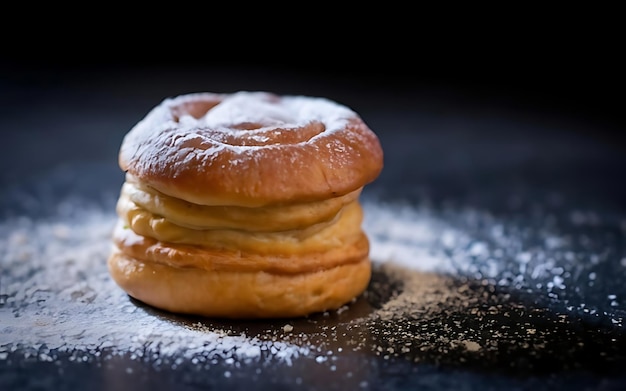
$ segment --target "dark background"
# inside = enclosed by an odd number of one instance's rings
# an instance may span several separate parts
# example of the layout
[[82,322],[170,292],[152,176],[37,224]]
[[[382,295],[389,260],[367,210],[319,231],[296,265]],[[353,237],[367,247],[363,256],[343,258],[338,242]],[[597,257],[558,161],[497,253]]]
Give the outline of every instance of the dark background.
[[342,100],[358,109],[368,102],[396,109],[399,104],[445,106],[471,110],[487,106],[501,110],[510,110],[531,116],[565,117],[578,121],[592,122],[591,128],[605,136],[617,137],[624,127],[623,96],[624,87],[623,32],[617,11],[608,7],[530,8],[423,8],[365,7],[341,10],[322,5],[299,8],[281,8],[245,6],[212,10],[175,7],[157,8],[153,16],[148,16],[149,9],[130,10],[102,7],[75,15],[58,8],[51,10],[41,8],[26,22],[17,11],[13,26],[8,22],[0,58],[0,85],[2,114],[8,114],[16,105],[38,103],[42,90],[57,89],[82,95],[81,99],[96,99],[102,90],[116,88],[130,98],[141,92],[153,103],[164,96],[200,90],[268,89],[279,92],[323,95]]
[[[272,37],[260,37],[259,41],[214,43],[191,50],[184,46],[178,52],[165,43],[161,49],[155,42],[127,42],[122,47],[103,43],[90,48],[72,45],[50,46],[40,41],[41,48],[31,48],[29,52],[3,53],[1,58],[2,86],[31,88],[82,87],[88,96],[90,84],[97,88],[112,81],[124,83],[128,95],[145,86],[157,93],[183,93],[182,87],[188,90],[226,90],[263,88],[292,93],[335,95],[354,94],[354,99],[371,99],[393,108],[407,98],[422,98],[428,102],[466,105],[470,107],[488,104],[499,108],[528,110],[530,114],[567,116],[582,121],[591,121],[614,130],[624,125],[623,100],[625,82],[621,43],[612,40],[610,31],[587,36],[585,31],[570,31],[562,37],[540,37],[530,36],[494,37],[459,37],[445,41],[417,40],[396,44],[383,37],[377,41],[323,38],[298,41],[299,50],[284,48],[275,51],[266,46],[289,46],[284,42],[272,42]],[[2,94],[3,104],[20,103],[20,96]],[[133,85],[142,82],[150,86]]]
[[[0,56],[0,131],[13,153],[0,155],[1,180],[10,184],[53,166],[94,159],[114,163],[122,137],[134,124],[165,97],[197,91],[232,92],[239,90],[267,90],[279,93],[324,96],[350,106],[361,115],[382,138],[405,139],[414,144],[436,135],[443,139],[436,147],[458,150],[469,139],[485,144],[497,138],[510,145],[523,144],[532,150],[527,157],[534,159],[533,150],[553,148],[542,146],[547,129],[556,148],[572,140],[605,144],[616,154],[624,150],[626,120],[623,108],[625,86],[622,34],[616,10],[587,8],[579,9],[474,10],[474,14],[461,9],[450,15],[443,12],[373,9],[365,15],[312,12],[305,17],[301,12],[268,17],[249,9],[244,18],[235,13],[207,14],[185,10],[188,19],[173,17],[182,11],[173,9],[167,19],[119,14],[101,19],[64,17],[33,21],[27,26],[39,26],[37,34],[28,35],[26,25],[9,32],[20,39],[7,39]],[[417,146],[403,158],[410,159],[430,148]],[[477,119],[491,121],[488,126],[467,126]]]
[[[124,177],[115,163],[123,135],[163,98],[198,91],[226,92],[258,90],[329,97],[355,109],[380,137],[385,153],[385,168],[373,187],[397,198],[413,199],[413,186],[425,185],[437,201],[446,199],[517,221],[531,232],[541,232],[544,221],[533,216],[534,206],[559,194],[558,212],[570,217],[570,211],[589,210],[607,218],[606,231],[599,230],[592,238],[588,256],[605,249],[612,255],[602,276],[609,293],[620,293],[624,242],[622,235],[607,244],[609,234],[622,233],[626,201],[626,146],[625,142],[623,32],[619,12],[606,8],[546,8],[466,10],[462,9],[386,8],[377,3],[364,14],[360,8],[339,14],[335,8],[302,4],[262,13],[239,4],[240,10],[183,8],[183,4],[150,5],[168,14],[163,18],[149,16],[146,8],[133,15],[129,10],[94,4],[92,9],[71,9],[62,18],[42,7],[6,15],[5,38],[0,55],[0,129],[3,151],[0,155],[0,212],[9,215],[54,213],[56,201],[73,194],[91,202],[104,193],[115,196]],[[577,366],[601,374],[605,362],[596,360],[596,352],[614,352],[618,366],[623,362],[624,332],[615,330],[621,346],[604,339],[579,355]],[[563,349],[540,359],[570,365],[566,334]],[[604,304],[605,292],[583,289],[583,303]],[[436,372],[434,385],[463,384],[464,378]],[[557,371],[552,383],[569,390],[578,383],[577,377],[559,377]],[[31,382],[40,368],[24,366],[15,382]],[[528,359],[523,348],[514,355],[492,362],[496,371],[509,358]],[[39,210],[23,200],[23,193],[40,196]],[[623,386],[623,378],[603,383],[603,377],[592,377],[592,383]],[[405,377],[408,390],[421,381],[418,373]],[[563,232],[577,232],[580,228],[565,218]],[[95,379],[92,367],[75,379]],[[516,388],[517,379],[504,379],[504,389]],[[161,379],[136,385],[148,389]],[[479,379],[474,389],[491,388]],[[526,389],[537,389],[531,377],[526,384]],[[381,385],[396,378],[380,376]],[[77,369],[65,362],[69,374]],[[364,356],[366,363],[378,363]],[[113,214],[112,201],[106,204]]]
[[[59,166],[78,166],[87,161],[102,162],[115,170],[117,153],[123,135],[153,107],[167,97],[196,91],[231,92],[242,90],[266,90],[278,93],[324,96],[354,108],[380,137],[386,152],[386,167],[379,181],[382,188],[398,180],[404,183],[426,183],[438,189],[443,177],[454,194],[473,186],[480,192],[486,180],[476,178],[517,179],[531,186],[549,184],[567,176],[570,181],[586,182],[589,190],[600,175],[620,196],[626,196],[620,157],[624,155],[626,118],[623,108],[626,83],[620,13],[615,8],[595,6],[494,8],[401,8],[382,6],[339,9],[323,5],[279,8],[236,5],[231,9],[195,9],[179,4],[135,10],[103,7],[88,11],[37,8],[37,12],[13,13],[15,24],[4,24],[6,38],[0,56],[0,131],[9,153],[0,154],[0,183],[15,184]],[[602,170],[588,168],[601,159]]]

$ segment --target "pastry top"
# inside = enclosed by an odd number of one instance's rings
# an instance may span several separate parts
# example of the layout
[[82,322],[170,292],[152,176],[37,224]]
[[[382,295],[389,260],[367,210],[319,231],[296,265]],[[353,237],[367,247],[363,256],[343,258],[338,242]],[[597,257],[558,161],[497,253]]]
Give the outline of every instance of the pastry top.
[[375,179],[381,172],[383,165],[383,154],[379,139],[355,112],[344,106],[324,98],[300,96],[281,96],[266,92],[253,92],[243,91],[231,94],[201,93],[188,94],[166,99],[153,109],[126,134],[121,145],[119,156],[119,166],[138,181],[167,195],[200,205],[232,205],[253,207],[317,201],[342,196],[359,189]]

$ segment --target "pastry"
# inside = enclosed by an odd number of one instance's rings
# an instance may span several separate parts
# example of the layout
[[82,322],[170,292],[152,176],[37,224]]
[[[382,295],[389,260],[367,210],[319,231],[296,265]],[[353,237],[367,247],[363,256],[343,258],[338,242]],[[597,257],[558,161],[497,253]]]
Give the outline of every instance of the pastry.
[[125,135],[119,151],[119,165],[126,174],[116,209],[119,219],[113,233],[113,250],[108,260],[109,271],[114,281],[131,296],[154,307],[171,312],[221,318],[274,318],[304,316],[341,307],[363,293],[371,276],[368,239],[361,227],[363,211],[359,200],[363,187],[376,179],[383,168],[383,153],[378,137],[354,111],[329,99],[303,96],[282,96],[267,92],[243,91],[235,93],[193,93],[166,99],[154,108]]

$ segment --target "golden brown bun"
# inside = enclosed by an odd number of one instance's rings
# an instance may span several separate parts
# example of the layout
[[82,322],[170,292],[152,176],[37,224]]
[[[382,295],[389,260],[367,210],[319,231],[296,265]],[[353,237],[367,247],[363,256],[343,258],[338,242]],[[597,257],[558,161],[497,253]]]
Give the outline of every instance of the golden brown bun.
[[353,192],[376,178],[382,169],[383,155],[379,140],[357,114],[348,108],[325,99],[299,96],[280,96],[263,92],[242,92],[233,94],[195,93],[167,99],[148,113],[124,138],[119,155],[120,167],[146,184],[167,195],[200,205],[226,205],[255,206],[324,200]]
[[119,285],[131,296],[145,303],[170,312],[225,318],[241,319],[246,318],[275,318],[304,316],[309,314],[338,308],[357,296],[367,287],[371,274],[371,262],[366,258],[357,263],[351,263],[317,271],[292,275],[274,274],[263,271],[251,272],[221,271],[210,271],[194,268],[176,268],[153,262],[144,262],[127,256],[119,252],[113,252],[108,261],[110,273]]
[[227,318],[270,318],[300,316],[341,307],[363,292],[370,279],[369,241],[362,228],[363,211],[358,199],[364,186],[375,179],[382,169],[382,150],[377,137],[352,110],[326,99],[297,96],[280,96],[263,92],[242,92],[233,94],[196,93],[167,99],[157,106],[126,135],[120,148],[119,165],[127,174],[116,208],[119,219],[113,234],[114,249],[108,260],[109,271],[115,282],[131,296],[153,306],[172,312]]

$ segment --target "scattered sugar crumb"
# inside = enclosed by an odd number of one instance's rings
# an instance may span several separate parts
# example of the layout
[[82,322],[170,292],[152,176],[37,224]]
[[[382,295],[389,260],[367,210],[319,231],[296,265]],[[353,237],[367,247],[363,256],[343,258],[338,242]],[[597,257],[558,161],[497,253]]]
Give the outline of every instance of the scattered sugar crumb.
[[461,341],[465,348],[467,350],[471,352],[475,352],[481,349],[481,345],[476,342],[472,341],[466,341],[468,340],[464,341]]
[[[610,281],[597,271],[614,262],[624,267],[626,258],[606,251],[608,247],[601,214],[577,213],[564,217],[564,221],[575,221],[576,231],[567,230],[539,215],[534,225],[518,224],[514,218],[497,217],[480,210],[364,200],[364,228],[370,238],[374,271],[372,281],[363,296],[338,309],[308,318],[278,323],[221,322],[168,315],[131,300],[109,277],[105,262],[111,247],[110,234],[116,218],[112,207],[93,206],[71,216],[62,214],[44,219],[17,217],[0,222],[0,360],[10,360],[12,354],[47,362],[65,358],[79,363],[123,357],[157,366],[176,367],[187,361],[202,369],[219,363],[235,367],[249,363],[294,365],[295,360],[309,360],[348,373],[337,358],[357,352],[390,360],[400,358],[418,362],[493,364],[495,359],[512,351],[552,354],[549,348],[559,333],[532,323],[538,319],[554,328],[583,316],[594,316],[597,322],[620,329],[624,327],[619,281],[626,280],[626,268],[620,268]],[[518,304],[525,294],[532,295],[534,308]],[[560,314],[553,325],[548,308]],[[602,298],[589,304],[585,298],[591,295]],[[589,338],[574,335],[569,337],[582,343]],[[235,372],[225,371],[223,376],[232,376]]]

